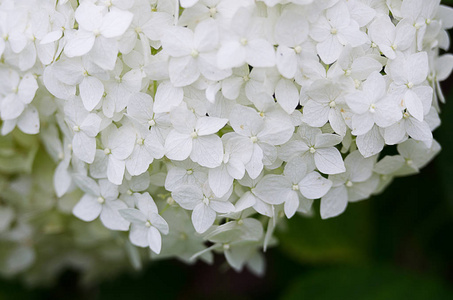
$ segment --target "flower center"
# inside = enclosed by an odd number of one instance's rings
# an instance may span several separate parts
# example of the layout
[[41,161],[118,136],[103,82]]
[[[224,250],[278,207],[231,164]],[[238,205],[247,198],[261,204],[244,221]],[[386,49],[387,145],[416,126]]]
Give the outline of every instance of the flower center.
[[258,140],[259,139],[255,136],[253,136],[250,138],[253,143],[256,143]]
[[350,187],[349,188],[353,186],[353,183],[349,180],[345,183],[346,187]]
[[335,101],[331,101],[329,104],[330,108],[335,108],[336,106],[336,102]]
[[104,198],[101,196],[100,195],[97,199],[97,202],[101,204],[104,204],[105,202],[105,198]]
[[168,205],[174,205],[176,203],[174,199],[172,197],[168,197],[166,201]]
[[205,205],[209,205],[210,203],[210,199],[206,197],[204,197],[202,201]]
[[241,38],[240,41],[240,43],[244,46],[248,44],[248,40],[245,38]]
[[332,35],[336,35],[338,32],[339,31],[335,28],[331,28],[331,31],[330,31]]
[[302,47],[298,45],[299,46],[294,47],[294,50],[296,54],[297,54],[301,53],[302,49]]
[[411,82],[409,82],[405,85],[410,89],[412,89],[414,86],[415,85]]
[[149,126],[151,126],[151,127],[155,125],[156,123],[154,119],[152,119],[148,121]]
[[293,184],[292,189],[294,191],[299,191],[299,185],[297,184]]
[[105,148],[104,151],[105,155],[107,155],[111,154],[111,149],[107,148]]
[[191,52],[191,56],[194,58],[198,57],[199,53],[197,50],[193,49]]
[[309,152],[313,154],[317,151],[316,150],[312,145],[309,149]]
[[186,172],[187,175],[192,175],[193,174],[193,170],[192,169],[188,169]]
[[136,143],[139,145],[143,145],[144,143],[144,139],[142,138],[138,138],[140,139],[137,139]]
[[73,131],[76,132],[80,132],[80,126],[75,125],[74,127],[73,125]]
[[198,136],[198,135],[195,131],[191,133],[190,136],[192,139],[196,139]]
[[151,228],[151,224],[150,221],[147,221],[145,224],[145,226],[149,228],[150,226]]
[[376,108],[375,104],[371,104],[369,110],[370,113],[375,113]]

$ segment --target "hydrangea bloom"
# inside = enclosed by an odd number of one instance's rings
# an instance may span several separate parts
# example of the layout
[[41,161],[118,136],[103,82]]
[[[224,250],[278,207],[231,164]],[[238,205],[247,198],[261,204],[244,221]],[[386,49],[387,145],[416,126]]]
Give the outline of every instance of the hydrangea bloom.
[[[313,203],[320,203],[320,217],[329,218],[341,214],[350,202],[360,201],[383,190],[392,178],[416,173],[441,150],[431,133],[439,124],[439,101],[445,101],[438,83],[445,80],[453,70],[453,55],[438,53],[449,48],[448,29],[453,27],[453,9],[440,5],[438,0],[328,0],[233,0],[136,0],[122,1],[85,0],[77,1],[37,0],[23,1],[5,0],[0,2],[0,106],[1,134],[7,138],[19,132],[38,136],[54,163],[53,190],[44,194],[56,202],[39,201],[37,206],[11,198],[0,206],[0,243],[9,245],[8,251],[0,252],[1,273],[15,274],[29,267],[39,254],[32,246],[40,247],[33,222],[21,217],[24,211],[50,211],[54,206],[62,214],[72,212],[71,222],[83,219],[72,230],[85,230],[83,243],[92,243],[104,236],[107,243],[122,242],[124,252],[135,267],[141,266],[139,248],[150,248],[153,258],[175,257],[189,262],[198,258],[211,263],[213,251],[223,253],[231,267],[238,271],[245,267],[259,274],[265,271],[261,251],[267,248],[281,219],[293,217],[296,213],[311,214]],[[30,183],[22,176],[10,185],[19,193],[32,197]],[[382,154],[384,148],[395,147],[399,154],[388,157]],[[19,174],[31,171],[19,164],[14,171]],[[29,152],[32,157],[37,152],[36,139]],[[115,235],[114,231],[128,231],[126,236]],[[59,222],[54,229],[64,230]],[[123,259],[112,254],[117,262]]]

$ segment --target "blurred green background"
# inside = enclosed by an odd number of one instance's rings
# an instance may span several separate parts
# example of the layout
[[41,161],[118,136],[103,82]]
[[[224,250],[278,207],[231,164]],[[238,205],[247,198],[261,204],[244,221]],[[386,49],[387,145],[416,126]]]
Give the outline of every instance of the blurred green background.
[[[322,221],[318,216],[311,218],[295,217],[288,222],[286,228],[276,233],[281,244],[265,253],[268,265],[264,278],[258,278],[246,271],[237,273],[227,267],[222,256],[218,256],[213,267],[200,263],[190,266],[174,261],[155,262],[139,273],[127,274],[98,285],[83,287],[78,284],[78,274],[70,270],[62,274],[57,285],[51,288],[30,290],[18,282],[0,280],[0,299],[164,299],[308,299],[312,300],[335,299],[354,299],[377,300],[400,299],[453,299],[453,77],[443,83],[443,90],[448,97],[447,104],[441,106],[442,126],[433,133],[443,148],[439,156],[418,175],[406,178],[399,178],[382,194],[365,201],[349,205],[345,213],[336,218]],[[453,6],[453,0],[442,2]]]

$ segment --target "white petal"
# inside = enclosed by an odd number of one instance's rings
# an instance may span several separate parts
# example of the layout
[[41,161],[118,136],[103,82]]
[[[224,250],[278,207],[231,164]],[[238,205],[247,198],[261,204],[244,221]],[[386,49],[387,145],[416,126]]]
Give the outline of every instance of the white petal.
[[283,76],[289,79],[294,78],[295,75],[297,71],[297,58],[294,49],[281,45],[277,48],[276,59],[276,64],[279,71],[282,75]]
[[83,80],[79,86],[80,94],[84,106],[88,111],[92,111],[96,107],[100,101],[103,95],[104,91],[104,86],[100,80],[95,77],[87,76]]
[[279,175],[266,175],[257,185],[254,190],[255,194],[267,203],[274,205],[281,204],[286,200],[288,195],[292,192],[291,188],[291,184],[288,179],[283,176]]
[[180,133],[176,130],[172,130],[168,135],[166,139],[165,144],[166,156],[170,159],[172,159],[180,161],[186,159],[191,154],[193,145],[193,140],[189,135]]
[[63,160],[57,167],[54,174],[53,179],[54,186],[57,197],[60,197],[64,195],[68,190],[72,182],[72,177],[70,173],[68,171],[68,165]]
[[108,13],[104,16],[102,20],[102,24],[99,30],[104,37],[109,38],[119,37],[119,36],[123,35],[130,25],[134,15],[130,12],[121,10],[116,8],[117,7],[112,7]]
[[122,185],[123,179],[125,168],[125,161],[116,159],[113,155],[109,155],[108,159],[107,174],[108,180],[114,184],[118,185]]
[[263,159],[264,155],[263,151],[257,143],[253,143],[253,153],[250,160],[246,165],[246,168],[247,172],[252,179],[254,179],[258,177],[263,169]]
[[148,237],[148,232],[149,228],[143,225],[131,224],[129,238],[132,244],[141,247],[145,247],[149,246]]
[[95,37],[93,33],[82,30],[78,30],[68,41],[65,46],[64,51],[67,57],[72,57],[81,56],[86,54],[93,48],[95,41]]
[[153,158],[150,153],[146,150],[145,146],[141,145],[136,145],[134,150],[130,156],[126,161],[126,167],[128,171],[132,176],[136,176],[141,174],[147,171],[149,167],[149,165],[153,162]]
[[152,226],[153,226],[158,229],[161,233],[165,235],[169,233],[169,228],[168,224],[165,220],[165,219],[160,216],[159,214],[155,213],[150,213],[150,219]]
[[224,43],[218,51],[217,56],[217,64],[220,69],[227,69],[237,67],[239,67],[245,63],[247,53],[245,47],[238,42],[234,41],[235,42],[230,42]]
[[27,134],[35,134],[39,133],[40,125],[39,115],[38,110],[34,107],[35,106],[29,105],[24,111],[18,119],[17,121],[17,125],[19,129],[23,132]]
[[322,219],[325,219],[337,216],[345,211],[348,203],[348,194],[346,188],[343,186],[339,186],[341,187],[332,188],[321,200],[320,212]]
[[275,89],[275,96],[277,101],[284,110],[289,114],[293,112],[299,103],[299,92],[293,81],[285,79],[280,79]]
[[117,60],[118,48],[118,42],[114,39],[109,39],[99,35],[96,39],[92,49],[88,54],[89,59],[104,70],[113,70],[115,66]]
[[161,250],[162,242],[161,234],[160,233],[155,227],[151,226],[148,231],[148,236],[147,234],[149,246],[152,251],[157,254],[159,254]]
[[198,79],[200,75],[200,71],[198,67],[197,60],[193,58],[194,57],[190,56],[178,57],[174,57],[170,59],[169,66],[169,72],[171,83],[176,87],[182,87],[187,86],[193,83]]
[[184,95],[183,89],[178,87],[173,86],[169,81],[167,81],[160,84],[159,85],[156,92],[154,107],[154,112],[157,113],[169,112],[175,107],[179,106],[183,99]]
[[196,205],[200,203],[203,199],[203,193],[201,189],[201,188],[191,185],[181,185],[183,186],[178,186],[172,193],[173,198],[179,205],[185,209],[192,210],[194,209]]
[[100,218],[104,226],[111,230],[115,230],[124,231],[128,230],[130,223],[127,221],[120,215],[119,210],[128,208],[126,204],[120,200],[114,200],[110,201],[106,201],[103,206],[102,211],[100,215]]
[[210,168],[214,168],[220,165],[222,161],[223,157],[223,145],[221,140],[219,136],[213,135],[208,135],[206,136],[200,136],[193,140],[193,148],[190,157],[193,161],[198,163],[202,166]]
[[380,152],[383,148],[385,143],[383,138],[377,126],[375,126],[369,131],[363,135],[359,135],[356,140],[357,146],[361,154],[365,157],[369,157],[374,155]]
[[85,192],[92,195],[97,197],[100,196],[100,192],[99,185],[94,180],[89,177],[85,175],[79,174],[75,174],[74,173],[73,178],[78,187]]
[[309,199],[315,199],[320,198],[328,192],[332,185],[331,181],[323,177],[317,172],[311,172],[299,182],[299,186],[301,194],[305,197]]
[[96,197],[89,195],[84,195],[81,199],[75,206],[73,209],[73,214],[80,219],[84,221],[88,222],[92,221],[98,217],[101,212],[102,208],[102,205],[98,202]]
[[211,227],[215,221],[216,215],[215,211],[213,210],[208,206],[203,203],[199,203],[194,209],[192,213],[192,220],[195,230],[199,233],[203,233]]
[[333,147],[329,148],[325,148],[317,149],[314,155],[315,164],[319,171],[325,174],[335,174],[342,173],[346,171],[342,157],[338,149]]
[[9,95],[2,99],[1,106],[0,105],[1,118],[4,120],[11,120],[15,119],[21,115],[25,108],[25,104],[14,94],[9,94]]
[[261,39],[257,39],[255,40],[249,41],[246,47],[246,60],[248,64],[254,67],[271,67],[275,65],[275,52],[273,47],[268,41]]
[[88,136],[93,137],[95,137],[99,132],[102,120],[99,116],[93,113],[90,113],[83,121],[81,125],[80,123],[80,129],[85,132]]
[[208,177],[209,181],[209,185],[211,189],[217,197],[221,197],[225,195],[230,189],[233,183],[233,177],[229,174],[227,169],[225,165],[223,163],[221,166],[209,170],[209,175]]
[[35,78],[32,74],[28,73],[22,78],[18,88],[18,93],[20,100],[21,100],[26,104],[30,104],[33,99],[38,88],[38,84]]
[[216,133],[225,126],[228,121],[228,119],[219,118],[213,117],[202,117],[198,119],[197,120],[195,127],[196,132],[201,136],[208,135]]
[[319,55],[324,63],[329,64],[330,64],[336,61],[339,57],[343,48],[343,47],[335,36],[331,35],[326,39],[326,40],[318,44],[316,48]]
[[147,221],[147,219],[144,214],[140,211],[136,209],[128,208],[124,208],[126,209],[120,209],[119,212],[121,216],[129,222],[139,224],[144,226]]
[[95,157],[96,151],[96,139],[93,137],[89,137],[83,131],[75,133],[72,143],[74,154],[78,158],[83,161],[90,164],[93,163]]

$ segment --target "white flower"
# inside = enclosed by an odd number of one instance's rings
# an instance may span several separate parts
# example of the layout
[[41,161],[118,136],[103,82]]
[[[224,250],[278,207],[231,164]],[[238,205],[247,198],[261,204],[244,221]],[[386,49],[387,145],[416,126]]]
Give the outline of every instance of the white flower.
[[127,208],[126,204],[120,200],[118,200],[118,191],[117,187],[106,180],[100,180],[97,184],[94,180],[82,175],[75,175],[74,178],[77,184],[85,193],[85,194],[73,209],[73,214],[83,220],[89,222],[94,220],[99,216],[103,224],[108,228],[114,230],[128,230],[129,226],[129,222],[123,219],[120,215],[118,210]]
[[196,116],[185,108],[173,110],[171,117],[174,128],[168,135],[165,142],[166,155],[168,158],[180,161],[190,157],[194,162],[198,162],[200,165],[211,168],[216,167],[220,165],[223,157],[223,148],[221,139],[215,133],[222,128],[228,120],[214,117],[202,117],[197,119]]
[[285,10],[280,17],[275,26],[275,32],[276,40],[279,45],[277,49],[276,65],[280,73],[287,78],[293,78],[297,71],[299,56],[303,56],[305,45],[303,45],[308,36],[309,28],[308,22],[303,16],[293,11]]
[[350,14],[347,5],[342,1],[338,1],[337,4],[325,11],[325,15],[321,16],[313,26],[310,33],[310,37],[318,43],[316,48],[321,59],[327,64],[331,64],[338,59],[345,45],[350,44],[353,48],[367,43],[368,38],[364,32],[361,32],[359,26],[356,21],[350,18]]
[[272,67],[275,63],[275,52],[271,44],[263,38],[262,30],[257,19],[253,17],[253,10],[246,8],[239,8],[230,23],[227,38],[221,42],[221,46],[217,54],[217,64],[221,69],[225,69],[242,66],[245,62],[254,67]]
[[65,105],[66,120],[73,133],[72,148],[76,156],[83,161],[87,163],[91,163],[94,161],[96,150],[96,137],[99,132],[102,119],[97,114],[86,112],[79,98],[74,98]]
[[343,115],[347,106],[345,102],[344,97],[349,88],[348,86],[342,83],[337,83],[330,80],[318,80],[313,83],[307,92],[308,100],[305,104],[302,119],[304,122],[313,127],[320,127],[326,124],[328,121],[335,132],[342,136],[346,135],[346,124]]
[[[0,88],[1,101],[0,102],[0,116],[3,120],[10,121],[17,119],[23,114],[27,114],[28,120],[22,120],[22,124],[25,121],[29,121],[25,126],[21,126],[25,129],[24,131],[30,134],[38,133],[39,127],[39,118],[36,110],[31,107],[29,105],[32,101],[38,88],[38,84],[34,76],[30,73],[25,74],[21,79],[18,73],[11,69],[2,69],[0,75],[1,80],[4,80]],[[32,125],[36,125],[38,122],[38,127],[36,128]],[[27,108],[32,108],[32,112]]]
[[86,110],[91,111],[99,104],[104,93],[104,86],[101,80],[105,80],[108,79],[108,74],[103,70],[85,58],[80,59],[76,58],[74,59],[68,59],[59,61],[54,64],[54,71],[59,81],[65,84],[72,86],[78,85],[80,97]]
[[[1,178],[0,238],[7,249],[0,252],[1,274],[12,275],[29,272],[27,279],[44,281],[55,272],[41,269],[48,265],[45,247],[52,247],[52,261],[61,266],[63,249],[82,250],[84,258],[78,266],[83,274],[99,274],[98,269],[120,270],[129,264],[138,269],[151,258],[177,258],[191,264],[196,258],[212,264],[214,252],[222,254],[233,269],[239,271],[246,267],[258,275],[264,272],[265,263],[261,251],[275,244],[274,234],[285,215],[289,219],[298,212],[311,216],[317,212],[312,207],[314,200],[320,198],[320,216],[324,219],[340,215],[350,202],[360,201],[383,191],[396,177],[416,174],[439,152],[440,146],[433,138],[433,132],[440,124],[440,103],[445,101],[439,82],[446,80],[453,68],[453,55],[443,53],[451,44],[446,30],[453,28],[453,9],[442,5],[439,0],[145,0],[22,1],[7,0],[0,3],[0,121],[3,138],[1,152],[7,175]],[[65,234],[67,228],[72,232],[64,241],[53,242]],[[149,255],[142,255],[137,247],[150,247]],[[386,155],[393,148],[397,148],[397,155]],[[52,160],[45,159],[41,144]],[[110,230],[128,231],[128,235],[115,233]],[[77,219],[60,214],[72,212]],[[36,222],[35,213],[46,223]],[[100,256],[107,258],[87,263]],[[40,134],[29,138],[23,134]],[[22,200],[13,202],[12,195]]]
[[131,125],[126,125],[119,128],[112,124],[102,131],[101,138],[103,150],[96,150],[96,160],[98,160],[97,164],[102,166],[100,168],[104,169],[106,173],[106,177],[114,184],[119,185],[122,183],[125,170],[126,162],[125,160],[132,154],[136,141],[136,135]]
[[408,19],[404,19],[395,26],[387,15],[382,17],[378,18],[369,26],[369,34],[372,42],[376,43],[382,53],[390,59],[396,59],[396,52],[408,50],[414,42],[416,29],[414,27]]
[[129,238],[133,244],[141,247],[145,247],[149,246],[151,250],[157,254],[160,254],[162,241],[161,234],[168,234],[169,228],[167,223],[158,213],[157,207],[149,193],[139,194],[138,192],[135,196],[138,209],[127,208],[119,211],[121,215],[128,221],[131,222],[131,226]]
[[171,28],[165,34],[162,40],[163,45],[163,50],[167,52],[171,57],[169,63],[169,74],[172,84],[177,87],[188,86],[197,80],[201,74],[206,78],[210,80],[220,80],[230,75],[231,71],[223,71],[217,68],[216,63],[216,48],[219,42],[219,35],[216,23],[211,20],[207,20],[199,23],[193,33],[190,29],[178,27]]
[[295,135],[295,138],[291,140],[287,143],[281,146],[279,150],[279,157],[286,161],[287,161],[296,156],[302,157],[308,169],[312,169],[316,168],[321,172],[327,174],[334,174],[343,173],[345,170],[344,164],[339,150],[334,147],[334,146],[342,142],[342,137],[335,134],[322,133],[320,129],[310,127],[302,124]]
[[229,194],[220,198],[215,197],[215,196],[205,184],[202,189],[198,186],[183,185],[173,190],[172,195],[173,199],[183,208],[189,210],[193,210],[192,215],[192,221],[196,231],[199,233],[204,233],[214,222],[218,213],[228,213],[234,211],[234,205],[228,201]]
[[113,7],[107,12],[105,7],[95,5],[85,0],[76,10],[75,17],[79,25],[79,29],[68,40],[65,46],[64,53],[69,57],[81,56],[86,54],[91,51],[90,55],[95,63],[102,67],[110,70],[114,68],[118,48],[116,40],[112,39],[122,35],[127,29],[132,22],[133,14],[129,12]]
[[361,155],[359,151],[355,151],[348,155],[345,160],[346,172],[342,174],[334,175],[330,175],[328,179],[332,181],[332,187],[328,193],[321,198],[320,214],[323,219],[334,217],[340,214],[345,210],[348,203],[368,198],[375,190],[379,182],[379,177],[373,174],[373,169],[375,162],[375,157],[365,158]]
[[429,86],[421,85],[426,81],[428,74],[428,57],[426,52],[419,52],[405,57],[401,56],[397,59],[390,61],[386,68],[386,71],[393,81],[390,86],[390,89],[401,96],[403,108],[407,108],[408,112],[418,120],[423,121],[424,114],[428,113],[432,100],[432,90]]
[[245,166],[250,160],[253,150],[253,144],[249,143],[245,144],[241,142],[241,138],[232,134],[227,134],[222,137],[224,148],[224,154],[222,164],[218,167],[209,169],[208,178],[210,187],[216,196],[221,197],[229,191],[233,183],[233,179],[241,179],[245,174]]
[[266,202],[274,205],[284,203],[285,214],[289,219],[293,216],[299,206],[299,201],[309,202],[312,199],[316,199],[322,197],[328,192],[332,185],[331,181],[324,178],[318,173],[307,169],[305,163],[299,156],[289,161],[285,168],[283,175],[265,175],[255,188],[255,193]]
[[362,91],[358,91],[345,97],[346,102],[354,114],[352,117],[352,135],[363,135],[369,132],[375,124],[382,128],[388,127],[399,121],[402,117],[401,109],[395,97],[386,93],[387,87],[385,79],[377,72],[370,75],[363,85]]

